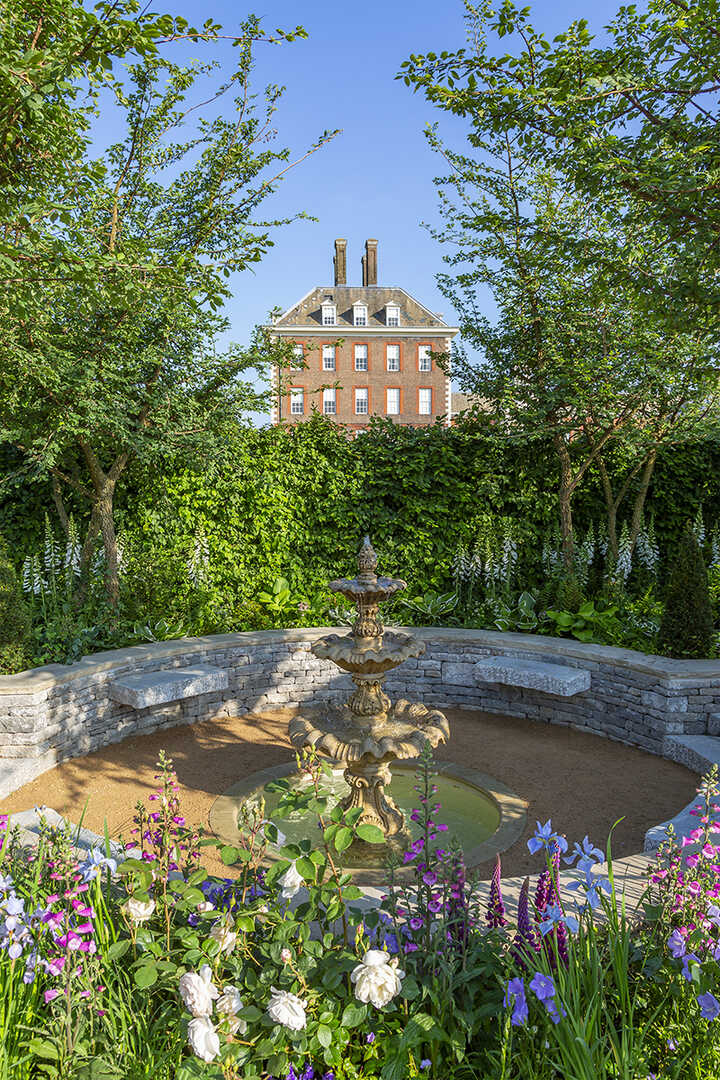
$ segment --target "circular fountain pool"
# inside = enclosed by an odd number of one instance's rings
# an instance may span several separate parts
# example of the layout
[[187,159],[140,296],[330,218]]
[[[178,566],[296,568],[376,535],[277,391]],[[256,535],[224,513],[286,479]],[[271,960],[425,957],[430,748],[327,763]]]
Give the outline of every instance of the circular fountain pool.
[[[471,867],[510,847],[521,835],[525,825],[526,803],[501,783],[478,771],[448,763],[441,765],[432,782],[439,788],[432,801],[441,805],[435,820],[449,827],[436,838],[435,846],[447,849],[454,838],[464,848],[466,864]],[[244,802],[265,799],[265,816],[274,822],[289,842],[317,838],[317,821],[310,815],[277,813],[280,793],[265,791],[265,786],[272,780],[287,778],[302,787],[310,782],[299,776],[293,764],[257,773],[238,783],[217,799],[210,810],[209,823],[214,832],[230,844],[238,840],[238,815]],[[420,806],[414,768],[395,766],[391,786],[392,799],[405,816],[405,829],[394,846],[406,848],[422,830],[410,817],[411,810]],[[358,872],[377,871],[384,863],[388,853],[385,845],[354,844],[343,856],[343,865]],[[348,793],[342,768],[333,770],[332,777],[323,777],[323,787],[331,791],[330,807]]]

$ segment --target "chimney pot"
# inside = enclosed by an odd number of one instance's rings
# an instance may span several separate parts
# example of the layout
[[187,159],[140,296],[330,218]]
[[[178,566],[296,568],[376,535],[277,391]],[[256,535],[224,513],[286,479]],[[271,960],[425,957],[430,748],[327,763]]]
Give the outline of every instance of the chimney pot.
[[365,254],[363,262],[363,284],[370,286],[377,286],[377,255],[378,243],[377,239],[367,239],[365,247]]
[[335,242],[334,271],[334,283],[336,286],[341,285],[346,285],[347,280],[346,261],[347,243],[346,239],[338,238]]

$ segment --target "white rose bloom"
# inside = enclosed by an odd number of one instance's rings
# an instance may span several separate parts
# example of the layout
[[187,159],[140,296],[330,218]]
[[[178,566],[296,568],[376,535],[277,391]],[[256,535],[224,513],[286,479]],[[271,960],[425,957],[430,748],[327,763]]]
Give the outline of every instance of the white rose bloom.
[[362,962],[353,969],[350,980],[355,984],[355,996],[362,1003],[370,1002],[377,1008],[383,1008],[399,993],[405,973],[397,968],[397,959],[391,959],[385,951],[370,949],[365,955]]
[[231,930],[227,923],[221,921],[214,924],[210,931],[210,936],[220,945],[221,951],[230,953],[233,949],[237,939],[237,933]]
[[122,909],[130,920],[134,923],[139,924],[149,920],[155,911],[155,902],[151,899],[144,902],[131,897],[122,905]]
[[212,1002],[219,997],[219,992],[212,982],[212,971],[208,964],[201,966],[199,973],[193,972],[187,972],[180,977],[178,989],[183,1002],[190,1013],[197,1017],[208,1017],[212,1011]]
[[292,1030],[297,1031],[304,1029],[307,1022],[306,1011],[306,1003],[301,999],[292,993],[271,987],[271,999],[266,1012],[272,1020]]
[[294,859],[287,871],[278,879],[281,887],[281,891],[280,895],[281,899],[288,901],[293,898],[304,884],[303,879],[297,870],[295,861]]
[[[234,985],[226,985],[216,1003],[216,1007],[218,1012],[231,1015],[237,1014],[243,1007],[243,1003],[238,990]],[[246,1022],[242,1021],[243,1025]]]
[[212,1062],[218,1055],[220,1051],[220,1040],[216,1030],[208,1016],[197,1016],[188,1023],[188,1040],[195,1056],[208,1063]]

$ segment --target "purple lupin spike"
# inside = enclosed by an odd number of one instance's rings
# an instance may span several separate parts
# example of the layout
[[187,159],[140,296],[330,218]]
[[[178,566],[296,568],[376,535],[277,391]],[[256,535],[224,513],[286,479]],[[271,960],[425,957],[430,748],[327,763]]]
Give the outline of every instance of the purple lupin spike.
[[527,876],[522,885],[518,902],[517,931],[511,947],[511,954],[520,967],[525,968],[530,955],[539,951],[540,947],[530,911],[529,891],[530,887],[530,882]]
[[565,968],[569,966],[568,935],[568,931],[565,922],[559,922],[554,929],[553,936],[558,958]]
[[551,889],[551,876],[549,870],[545,870],[538,879],[534,898],[535,918],[536,923],[540,921],[543,913],[549,902]]
[[497,928],[505,926],[507,923],[505,916],[505,909],[502,897],[501,884],[501,864],[500,855],[497,853],[490,887],[488,905],[486,913],[486,920],[490,928]]

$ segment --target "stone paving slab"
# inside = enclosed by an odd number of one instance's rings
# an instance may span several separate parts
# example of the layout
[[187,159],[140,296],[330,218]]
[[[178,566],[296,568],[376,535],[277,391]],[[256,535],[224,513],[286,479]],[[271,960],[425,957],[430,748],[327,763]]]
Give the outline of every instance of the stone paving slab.
[[198,664],[191,667],[147,672],[134,675],[126,675],[111,681],[109,688],[109,696],[113,700],[137,709],[142,709],[199,695],[228,689],[229,683],[228,671],[210,665]]
[[565,665],[520,659],[507,656],[496,656],[481,660],[474,665],[474,672],[476,680],[525,688],[565,697],[569,697],[588,690],[591,683],[591,675],[589,670]]

